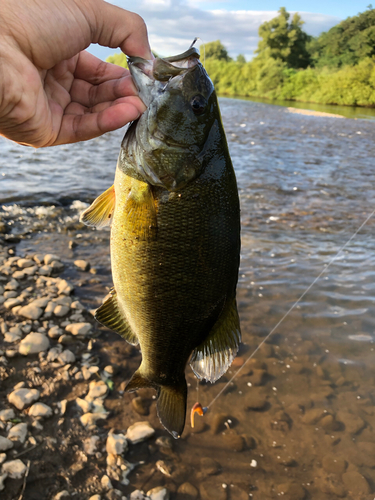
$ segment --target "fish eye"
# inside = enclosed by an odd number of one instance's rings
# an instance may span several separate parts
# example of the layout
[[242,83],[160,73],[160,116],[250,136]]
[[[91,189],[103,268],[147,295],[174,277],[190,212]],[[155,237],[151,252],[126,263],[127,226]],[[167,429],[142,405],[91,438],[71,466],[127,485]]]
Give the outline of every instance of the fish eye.
[[200,115],[204,113],[205,109],[206,109],[207,103],[206,99],[201,95],[196,95],[198,96],[193,97],[190,104],[193,111],[196,115]]

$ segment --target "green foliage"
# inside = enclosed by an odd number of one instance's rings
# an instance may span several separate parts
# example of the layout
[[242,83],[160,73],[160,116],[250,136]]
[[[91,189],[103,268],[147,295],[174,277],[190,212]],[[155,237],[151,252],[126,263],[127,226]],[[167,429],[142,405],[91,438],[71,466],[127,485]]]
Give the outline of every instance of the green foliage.
[[220,41],[221,40],[217,40],[200,46],[200,50],[201,54],[205,56],[206,59],[213,58],[219,60],[230,61],[231,59],[228,53],[226,48],[224,46]]
[[353,65],[357,64],[364,59],[375,55],[375,9],[370,5],[368,10],[354,17],[348,18],[310,42],[309,48],[314,66],[321,67],[327,66],[332,67],[340,67],[346,65]]
[[122,53],[116,53],[112,55],[107,57],[106,62],[112,63],[122,67],[128,69],[127,61],[127,57],[124,53],[120,52]]
[[289,68],[306,68],[310,62],[310,55],[306,47],[311,38],[302,29],[303,22],[298,13],[295,13],[290,23],[289,21],[290,15],[283,6],[279,11],[279,15],[271,20],[262,24],[259,29],[259,35],[261,39],[258,45],[257,53],[259,58],[264,59],[272,58],[286,63]]

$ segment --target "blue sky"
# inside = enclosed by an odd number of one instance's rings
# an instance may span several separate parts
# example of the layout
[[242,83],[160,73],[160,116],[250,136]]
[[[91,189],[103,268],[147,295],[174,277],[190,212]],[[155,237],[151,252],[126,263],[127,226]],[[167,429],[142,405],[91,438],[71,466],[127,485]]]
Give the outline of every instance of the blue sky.
[[[330,28],[345,18],[355,15],[366,10],[370,0],[317,0],[313,1],[299,0],[264,0],[260,2],[241,0],[138,0],[136,4],[133,0],[109,0],[110,2],[128,10],[135,11],[145,19],[148,29],[151,46],[157,53],[164,56],[173,55],[184,51],[188,48],[195,37],[199,37],[204,43],[220,39],[232,57],[236,57],[241,52],[248,60],[252,58],[258,43],[258,29],[260,24],[276,16],[279,8],[284,5],[289,13],[299,12],[305,23],[304,28],[307,33],[316,36]],[[92,45],[88,50],[103,59],[115,51],[110,49]]]

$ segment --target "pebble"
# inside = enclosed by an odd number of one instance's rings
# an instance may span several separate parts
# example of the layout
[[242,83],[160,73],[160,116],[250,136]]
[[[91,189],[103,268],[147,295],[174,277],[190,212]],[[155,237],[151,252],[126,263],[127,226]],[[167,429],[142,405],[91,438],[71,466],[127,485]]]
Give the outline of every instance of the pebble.
[[144,399],[140,396],[133,398],[132,401],[132,405],[135,411],[140,415],[145,416],[149,414],[149,408]]
[[4,483],[6,478],[8,477],[7,474],[3,474],[1,475],[0,476],[0,491],[4,490],[5,486]]
[[358,495],[366,494],[370,493],[370,487],[367,481],[364,476],[362,476],[359,472],[355,471],[348,471],[343,474],[342,478],[345,485],[348,490],[358,499]]
[[41,254],[35,254],[33,257],[33,259],[36,263],[40,265],[41,264],[43,264],[44,260],[44,256]]
[[144,495],[143,491],[139,490],[134,490],[130,495],[129,500],[146,500]]
[[74,263],[74,265],[78,268],[83,271],[89,271],[90,269],[90,263],[84,260],[75,260]]
[[86,413],[80,417],[80,420],[83,426],[86,427],[94,425],[96,425],[97,420],[101,419],[105,419],[107,415],[106,413]]
[[101,500],[101,496],[98,494],[96,494],[92,496],[88,499],[91,500]]
[[36,389],[22,388],[16,390],[9,394],[8,398],[9,402],[15,406],[18,410],[22,410],[30,405],[34,402],[38,400],[40,396],[40,392]]
[[4,286],[5,290],[17,290],[19,288],[19,284],[17,280],[16,279],[12,279]]
[[217,434],[222,431],[226,430],[225,422],[229,419],[228,415],[223,413],[216,413],[213,417],[211,424],[211,430],[213,434]]
[[65,280],[61,280],[58,285],[58,292],[59,294],[70,295],[70,294],[74,289],[74,287],[69,283]]
[[309,425],[313,425],[317,424],[320,419],[327,414],[326,413],[323,409],[316,408],[318,409],[314,408],[306,411],[305,415],[303,415],[302,420],[303,423]]
[[67,349],[60,354],[59,354],[58,358],[57,358],[60,363],[65,364],[71,364],[75,362],[76,360],[75,356],[73,352]]
[[2,452],[6,451],[10,449],[14,446],[12,441],[2,436],[0,436],[0,452]]
[[147,440],[155,434],[155,430],[152,427],[148,421],[144,421],[142,422],[137,422],[132,425],[127,429],[126,438],[133,444]]
[[49,348],[50,344],[49,340],[47,336],[41,333],[37,332],[32,332],[22,339],[19,345],[19,350],[20,354],[27,355],[41,352],[45,351]]
[[153,488],[147,492],[146,496],[151,500],[169,500],[170,497],[168,489],[162,486],[158,486],[158,487]]
[[29,416],[36,417],[47,418],[52,416],[53,414],[52,408],[45,404],[40,402],[38,402],[31,406],[28,412]]
[[0,411],[0,420],[4,422],[11,420],[15,418],[15,413],[13,409],[7,409]]
[[227,500],[227,489],[222,487],[222,485],[218,482],[213,482],[209,482],[201,483],[200,486],[200,490],[201,500]]
[[181,484],[178,489],[177,492],[179,495],[178,499],[185,500],[194,500],[198,498],[198,490],[191,483],[187,482]]
[[22,444],[26,441],[27,433],[28,432],[26,423],[18,423],[11,428],[8,433],[8,438],[9,440],[18,442]]
[[46,307],[49,301],[49,298],[47,297],[41,297],[41,298],[33,300],[33,301],[28,304],[34,306],[44,309]]
[[222,441],[225,447],[229,449],[234,451],[239,452],[243,451],[245,447],[245,443],[243,438],[235,432],[234,431],[232,432],[227,432],[222,435]]
[[289,482],[278,485],[277,489],[280,495],[285,495],[287,499],[294,500],[304,500],[306,495],[306,492],[304,488],[300,484],[290,481],[292,482]]
[[70,498],[70,495],[68,491],[67,490],[63,490],[55,495],[53,500],[61,500]]
[[22,337],[22,331],[20,335],[17,333],[8,331],[4,334],[4,338],[5,342],[9,343],[13,343],[19,341]]
[[339,411],[337,415],[337,419],[345,425],[345,430],[351,434],[356,434],[360,432],[365,426],[366,424],[364,420],[360,417],[347,412]]
[[17,459],[12,461],[6,462],[2,465],[2,472],[8,475],[8,477],[12,478],[13,479],[21,479],[25,473],[27,469],[26,465],[19,459]]
[[127,450],[128,446],[128,442],[124,434],[117,434],[109,433],[108,436],[106,443],[106,449],[107,453],[114,455],[121,455]]
[[12,308],[21,304],[22,304],[23,300],[21,298],[17,297],[18,298],[11,298],[5,301],[3,305],[8,309],[12,309]]
[[329,473],[340,474],[344,473],[346,469],[347,465],[347,462],[343,459],[335,455],[327,455],[323,457],[322,464],[324,470]]
[[103,475],[101,479],[101,484],[103,488],[104,489],[108,491],[109,490],[113,489],[113,487],[110,479],[107,475]]
[[5,299],[7,299],[14,298],[18,296],[18,292],[14,291],[5,291],[4,294],[3,293]]
[[53,314],[58,317],[62,317],[66,316],[69,312],[71,307],[59,304],[55,307]]
[[73,335],[80,335],[85,336],[89,334],[92,330],[93,326],[89,323],[82,322],[80,323],[73,323],[69,324],[66,328],[66,331],[70,332]]
[[50,276],[52,273],[52,267],[48,265],[44,265],[39,268],[38,273],[43,276]]
[[101,380],[99,381],[94,381],[90,382],[89,387],[89,391],[85,398],[88,401],[92,401],[95,399],[105,397],[108,391],[108,387],[106,383]]
[[53,339],[59,338],[62,335],[63,331],[58,325],[55,325],[48,330],[48,336]]
[[37,320],[42,316],[43,312],[42,308],[39,307],[31,303],[25,306],[21,307],[19,311],[18,310],[18,314],[29,319],[36,320]]
[[44,264],[50,265],[49,264],[55,261],[60,261],[60,257],[54,254],[46,254],[44,257]]
[[57,346],[52,348],[48,351],[48,352],[46,360],[49,362],[53,362],[57,360],[58,356],[61,354],[62,350],[62,346],[60,345]]
[[209,457],[202,457],[200,461],[201,467],[202,472],[206,475],[214,475],[220,472],[221,471],[221,467],[220,463],[213,459]]
[[76,398],[76,403],[84,413],[88,413],[90,411],[91,407],[91,402],[89,402],[85,400],[80,398]]
[[94,455],[96,453],[97,449],[97,444],[100,439],[99,436],[95,435],[89,438],[85,439],[83,443],[83,447],[86,454],[90,455]]

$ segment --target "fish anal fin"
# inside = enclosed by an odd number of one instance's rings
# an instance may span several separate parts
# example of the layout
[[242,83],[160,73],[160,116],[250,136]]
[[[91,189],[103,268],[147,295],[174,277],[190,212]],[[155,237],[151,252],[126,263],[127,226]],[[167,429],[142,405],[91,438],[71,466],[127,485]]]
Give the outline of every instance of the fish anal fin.
[[160,386],[159,395],[157,402],[157,410],[158,416],[162,424],[171,435],[176,439],[180,437],[184,428],[186,415],[187,397],[187,386],[184,378],[180,385],[171,387],[169,386]]
[[193,352],[190,362],[191,367],[196,376],[200,379],[205,379],[213,383],[221,377],[227,370],[237,354],[241,337],[239,320],[235,297],[226,304],[223,311],[207,337]]
[[138,240],[152,240],[156,238],[157,234],[157,219],[155,202],[151,187],[148,183],[132,179],[131,189],[127,196],[124,209],[126,216],[126,221],[127,231],[134,233],[134,238]]
[[110,225],[111,220],[112,216],[115,206],[115,190],[113,185],[103,193],[82,213],[79,220],[88,226],[99,228],[102,228]]
[[111,296],[96,310],[95,317],[98,322],[119,334],[121,336],[129,343],[136,346],[139,342],[137,336],[133,332],[127,320],[120,310],[116,292],[113,288],[111,291]]

